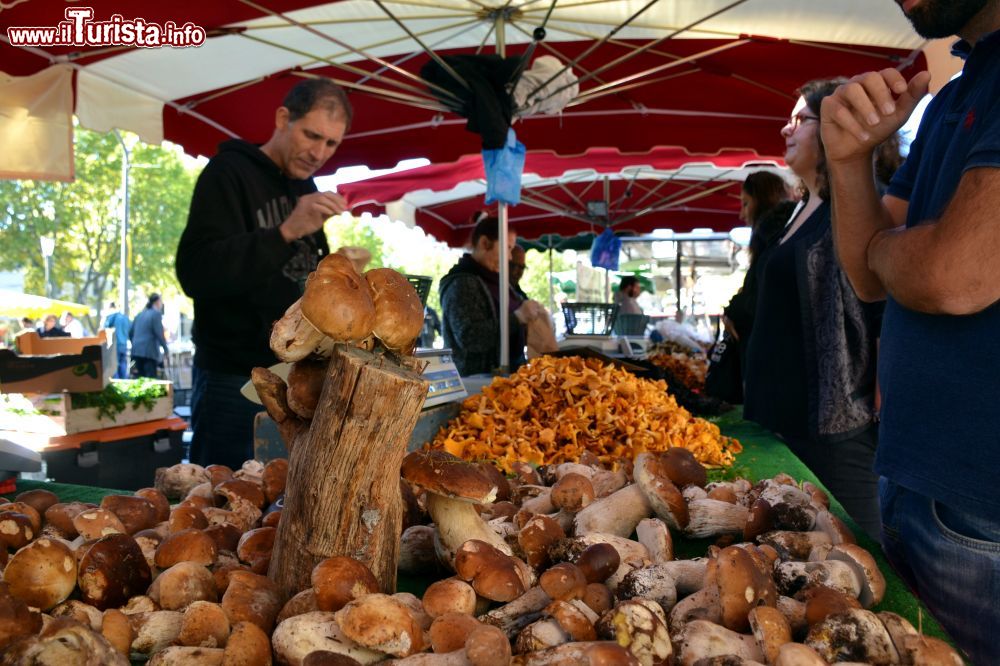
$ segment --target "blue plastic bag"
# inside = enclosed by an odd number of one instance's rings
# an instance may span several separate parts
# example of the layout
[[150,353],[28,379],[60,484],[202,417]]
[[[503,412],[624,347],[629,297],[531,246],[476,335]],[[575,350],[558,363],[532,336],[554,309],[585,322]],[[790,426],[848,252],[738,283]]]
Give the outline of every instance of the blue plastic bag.
[[502,149],[483,150],[482,154],[487,184],[485,203],[489,205],[499,201],[512,205],[520,203],[521,179],[525,163],[526,151],[525,146],[516,139],[516,135],[513,129],[509,127],[506,144]]
[[595,238],[591,250],[591,266],[598,267],[613,271],[617,271],[619,266],[619,257],[621,246],[621,241],[614,233],[610,227],[607,227],[600,235]]

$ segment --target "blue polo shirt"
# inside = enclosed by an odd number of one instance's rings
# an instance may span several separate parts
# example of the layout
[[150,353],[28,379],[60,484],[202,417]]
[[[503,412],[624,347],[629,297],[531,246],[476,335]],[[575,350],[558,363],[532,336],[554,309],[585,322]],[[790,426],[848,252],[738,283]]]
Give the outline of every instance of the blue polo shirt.
[[[882,419],[875,471],[904,486],[951,506],[980,513],[1000,510],[1000,494],[994,489],[1000,464],[1000,303],[970,316],[927,315],[907,309],[889,297],[885,311],[879,361],[879,378],[883,394]],[[985,36],[973,47],[962,41],[955,46],[956,54],[966,59],[963,75],[945,86],[928,106],[907,160],[891,183],[888,193],[909,202],[907,228],[936,221],[948,206],[964,173],[972,168],[1000,168],[1000,31]],[[995,218],[982,221],[1000,235],[1000,210]]]

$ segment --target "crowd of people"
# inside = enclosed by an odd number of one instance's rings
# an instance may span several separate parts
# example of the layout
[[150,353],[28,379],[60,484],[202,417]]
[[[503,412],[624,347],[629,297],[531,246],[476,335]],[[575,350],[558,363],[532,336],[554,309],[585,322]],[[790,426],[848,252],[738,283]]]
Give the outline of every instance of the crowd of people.
[[[1000,387],[1000,282],[995,255],[1000,249],[1000,234],[989,219],[1000,195],[995,82],[1000,75],[1000,0],[905,3],[905,13],[926,37],[961,36],[956,52],[967,60],[965,74],[937,94],[903,165],[894,137],[928,88],[925,72],[907,81],[895,70],[803,83],[782,134],[798,190],[773,176],[753,175],[744,185],[742,218],[753,227],[750,268],[741,291],[726,310],[726,330],[737,349],[745,416],[773,430],[811,468],[867,533],[880,538],[893,564],[977,664],[997,661],[995,633],[1000,625],[1000,504],[992,490],[992,473],[1000,464],[1000,453],[992,417]],[[195,307],[192,462],[237,465],[251,456],[252,424],[257,407],[238,395],[252,368],[276,362],[267,342],[270,325],[300,296],[303,280],[329,250],[322,228],[324,220],[347,209],[340,195],[318,191],[311,176],[333,156],[351,124],[352,109],[343,89],[318,77],[297,83],[275,112],[273,135],[261,146],[238,140],[224,143],[199,177],[177,256],[177,275]],[[472,224],[471,248],[440,281],[440,330],[462,375],[493,372],[500,364],[500,243],[509,249],[512,283],[507,294],[511,367],[525,361],[526,317],[535,307],[516,284],[525,266],[514,235],[500,239],[496,218],[482,217]],[[639,284],[627,282],[619,289],[619,307],[632,312]],[[431,337],[439,322],[427,322]]]

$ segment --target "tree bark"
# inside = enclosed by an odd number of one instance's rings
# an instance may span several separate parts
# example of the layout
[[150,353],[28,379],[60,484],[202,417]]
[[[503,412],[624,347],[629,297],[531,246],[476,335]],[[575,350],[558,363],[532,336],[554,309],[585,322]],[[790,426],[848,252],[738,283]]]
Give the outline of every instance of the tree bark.
[[387,357],[339,344],[333,353],[317,409],[308,433],[298,436],[290,454],[288,478],[282,517],[276,534],[269,574],[286,599],[310,585],[311,570],[319,561],[334,555],[350,556],[368,565],[385,593],[394,593],[403,507],[399,487],[399,468],[427,392],[426,383],[419,375],[390,361]]

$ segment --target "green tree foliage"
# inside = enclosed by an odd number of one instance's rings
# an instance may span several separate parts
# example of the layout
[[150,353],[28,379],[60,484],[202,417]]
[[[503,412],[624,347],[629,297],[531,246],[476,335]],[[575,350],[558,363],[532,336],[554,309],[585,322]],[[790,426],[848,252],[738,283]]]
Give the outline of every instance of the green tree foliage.
[[384,256],[385,242],[371,225],[355,217],[346,214],[334,217],[327,221],[324,227],[331,253],[342,247],[361,247],[366,249],[372,254],[367,269],[384,267]]
[[[54,297],[90,305],[97,314],[109,300],[117,300],[122,216],[122,147],[113,133],[101,134],[77,127],[75,131],[75,181],[68,183],[40,181],[0,180],[0,270],[23,271],[27,293],[46,294],[43,260],[40,249],[40,238],[46,236],[56,239],[50,279]],[[186,218],[195,176],[174,149],[140,144],[132,136],[125,136],[126,143],[132,146],[132,164],[144,167],[131,169],[130,200],[130,240],[129,266],[134,308],[144,302],[144,294],[154,290],[169,294],[179,293],[173,271],[174,255]],[[97,329],[100,315],[83,319],[89,329]]]
[[[530,298],[535,300],[550,308],[549,291],[549,253],[529,249],[526,253],[526,269],[520,285]],[[557,273],[575,269],[575,263],[566,257],[563,253],[553,252],[552,257],[553,272]],[[554,288],[555,299],[557,304],[563,296],[557,284]]]

